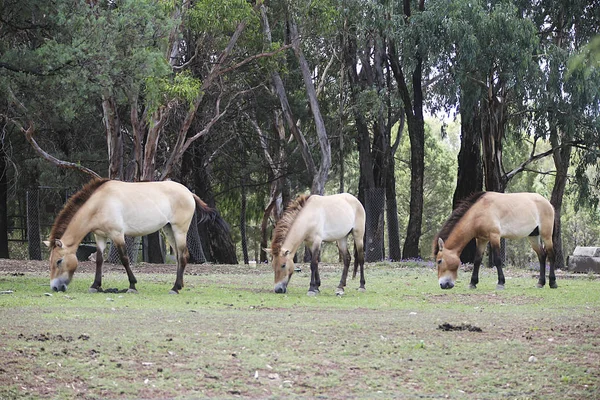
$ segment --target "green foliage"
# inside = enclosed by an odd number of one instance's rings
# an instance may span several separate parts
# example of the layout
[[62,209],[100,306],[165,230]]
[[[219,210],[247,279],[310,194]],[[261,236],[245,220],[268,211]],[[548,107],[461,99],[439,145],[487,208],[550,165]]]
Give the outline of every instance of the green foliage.
[[258,22],[256,14],[253,11],[251,3],[245,0],[202,0],[194,3],[193,8],[189,11],[188,18],[188,25],[191,30],[199,34],[201,33],[218,36],[228,32],[233,32],[241,21],[249,21],[253,19]]
[[[452,197],[456,183],[457,159],[457,152],[449,140],[440,140],[439,135],[439,130],[435,131],[431,127],[436,124],[434,120],[428,120],[425,131],[425,158],[424,195],[424,208],[422,234],[419,247],[421,256],[427,260],[431,254],[431,244],[435,236],[452,211]],[[399,218],[400,232],[405,232],[409,217],[410,193],[410,141],[406,131],[402,137],[396,158],[398,159],[396,166],[396,188]],[[455,131],[450,131],[449,136],[457,135]]]
[[152,113],[157,110],[160,106],[165,104],[174,99],[181,100],[191,104],[201,93],[201,81],[187,72],[183,72],[175,75],[171,78],[150,76],[146,79],[145,92],[148,110]]

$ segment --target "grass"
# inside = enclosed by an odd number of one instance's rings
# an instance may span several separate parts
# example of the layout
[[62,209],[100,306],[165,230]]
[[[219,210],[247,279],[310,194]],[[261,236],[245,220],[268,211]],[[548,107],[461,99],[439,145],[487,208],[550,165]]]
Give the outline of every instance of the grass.
[[[600,293],[597,279],[559,279],[559,289],[537,289],[530,273],[508,269],[506,291],[496,291],[493,270],[483,270],[478,290],[467,290],[468,273],[461,271],[456,289],[440,291],[433,269],[405,266],[397,264],[370,264],[366,270],[367,293],[356,292],[357,281],[350,281],[343,298],[333,295],[341,274],[339,266],[323,268],[321,294],[315,297],[306,296],[309,274],[305,271],[294,276],[285,295],[272,294],[272,272],[268,266],[239,267],[239,273],[223,273],[217,266],[212,274],[185,276],[186,286],[179,296],[168,295],[175,274],[137,274],[139,294],[87,294],[87,288],[93,279],[92,274],[77,274],[67,293],[46,294],[50,286],[46,274],[0,275],[0,291],[13,290],[12,294],[0,295],[0,398],[282,398],[371,398],[540,399],[552,396],[583,399],[600,398]],[[104,287],[127,288],[126,275],[112,272],[104,277]],[[446,322],[454,325],[471,324],[483,332],[443,331],[437,327]]]

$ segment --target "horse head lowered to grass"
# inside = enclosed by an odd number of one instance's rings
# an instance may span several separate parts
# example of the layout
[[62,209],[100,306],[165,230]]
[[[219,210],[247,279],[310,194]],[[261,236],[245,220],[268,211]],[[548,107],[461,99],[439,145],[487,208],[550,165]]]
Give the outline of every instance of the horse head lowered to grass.
[[349,234],[353,233],[355,257],[353,279],[360,264],[360,285],[359,290],[364,290],[365,281],[364,276],[364,252],[363,241],[365,229],[365,212],[361,203],[354,196],[345,193],[328,196],[312,195],[308,196],[302,195],[295,199],[286,209],[283,216],[276,225],[273,236],[270,252],[273,258],[272,262],[275,278],[274,292],[279,293],[286,293],[288,284],[294,271],[294,257],[301,243],[305,243],[311,254],[311,280],[308,295],[318,294],[321,281],[318,269],[318,264],[322,242],[336,241],[339,251],[343,254],[344,267],[341,279],[335,294],[343,295],[351,258],[348,248],[346,239]]
[[504,289],[505,279],[502,269],[500,255],[500,238],[514,239],[528,237],[531,246],[536,253],[540,264],[540,273],[537,286],[541,288],[545,285],[546,258],[550,259],[549,286],[556,289],[554,253],[552,239],[554,223],[554,209],[548,200],[536,193],[514,193],[510,194],[491,192],[477,192],[462,201],[455,209],[434,240],[433,253],[437,263],[439,284],[442,289],[450,289],[454,287],[460,262],[460,256],[463,249],[472,239],[476,239],[476,254],[469,288],[475,288],[479,281],[478,276],[483,254],[488,243],[490,243],[493,256],[493,262],[497,269],[498,275],[497,289]]
[[55,291],[66,291],[69,284],[78,265],[76,254],[77,248],[86,235],[92,231],[97,245],[95,278],[89,292],[101,291],[103,252],[109,239],[116,246],[121,261],[128,275],[130,292],[136,292],[135,285],[137,281],[129,265],[129,260],[125,246],[125,236],[143,236],[157,231],[162,228],[170,244],[175,250],[177,262],[177,277],[171,293],[178,293],[183,286],[183,275],[188,256],[186,236],[197,206],[200,220],[214,219],[216,212],[183,185],[172,181],[132,183],[106,179],[93,179],[69,199],[57,217],[53,225],[49,240],[44,242],[50,249],[50,269],[51,289]]

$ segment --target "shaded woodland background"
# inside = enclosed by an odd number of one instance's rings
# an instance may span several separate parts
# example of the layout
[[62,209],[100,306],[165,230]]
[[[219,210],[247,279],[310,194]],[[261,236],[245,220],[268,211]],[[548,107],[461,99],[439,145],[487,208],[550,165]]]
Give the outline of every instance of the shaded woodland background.
[[[171,179],[182,182],[220,212],[230,229],[222,229],[219,224],[198,227],[207,260],[222,263],[265,261],[271,230],[289,200],[302,193],[327,194],[346,191],[354,194],[368,207],[370,233],[377,239],[369,250],[369,260],[430,258],[431,240],[458,201],[479,189],[506,192],[535,191],[549,198],[557,211],[555,239],[560,267],[576,245],[600,245],[599,181],[600,1],[517,1],[429,0],[411,1],[317,0],[313,1],[179,0],[77,0],[71,1],[3,0],[0,11],[0,258],[25,257],[18,239],[27,191],[44,187],[73,192],[94,175],[130,181]],[[533,258],[525,243],[511,242],[506,248],[507,263],[526,266]],[[59,210],[49,202],[40,207],[54,216]]]

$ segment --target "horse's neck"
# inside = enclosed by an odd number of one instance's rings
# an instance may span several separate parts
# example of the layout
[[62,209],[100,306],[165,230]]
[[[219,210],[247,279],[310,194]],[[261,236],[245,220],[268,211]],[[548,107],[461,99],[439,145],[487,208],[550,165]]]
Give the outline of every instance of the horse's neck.
[[456,252],[460,254],[466,245],[476,236],[474,231],[472,228],[472,223],[469,218],[465,216],[465,218],[461,219],[456,225],[447,238],[444,243],[444,247]]
[[85,237],[92,229],[89,223],[88,218],[76,218],[77,216],[76,214],[70,222],[61,238],[59,238],[67,248],[75,248],[75,250]]
[[297,250],[300,245],[304,240],[306,235],[306,229],[303,228],[303,224],[298,224],[294,223],[290,228],[282,244],[282,248],[287,249],[285,250],[290,250],[292,254],[295,254]]

